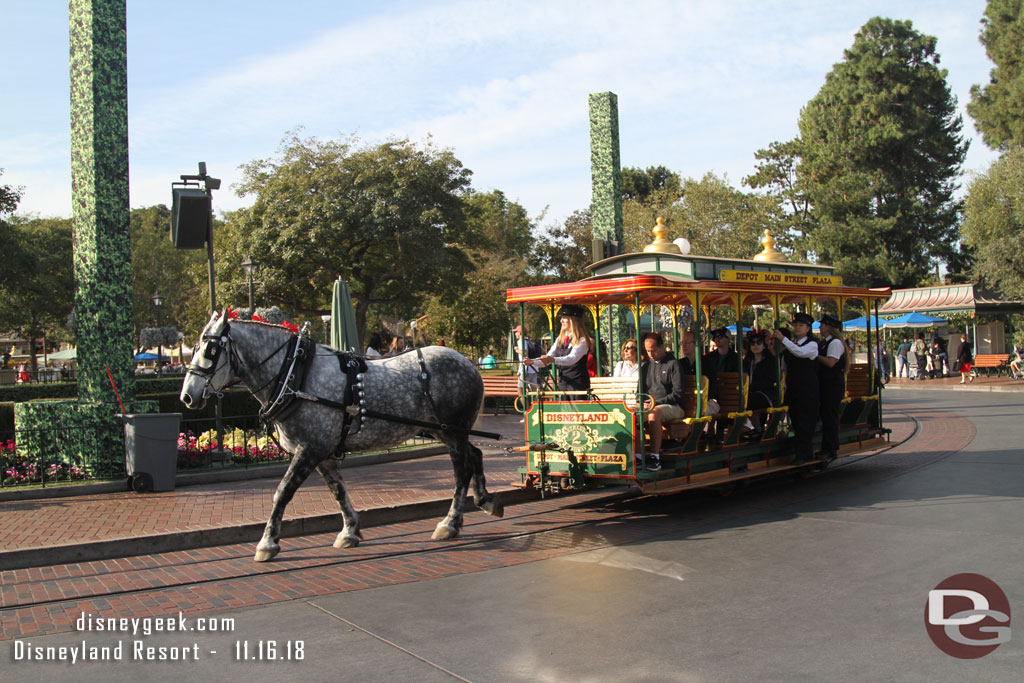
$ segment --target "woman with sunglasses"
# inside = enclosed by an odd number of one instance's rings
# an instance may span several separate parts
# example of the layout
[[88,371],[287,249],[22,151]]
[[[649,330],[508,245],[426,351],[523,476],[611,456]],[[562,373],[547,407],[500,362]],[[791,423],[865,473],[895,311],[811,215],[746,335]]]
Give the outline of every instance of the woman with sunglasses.
[[[746,410],[762,410],[772,406],[778,378],[775,358],[766,350],[765,333],[761,330],[752,330],[747,336],[747,352],[744,358],[744,372],[749,379],[747,403]],[[755,416],[755,422],[747,422],[750,429],[746,435],[747,439],[756,439],[760,438],[767,420],[767,413],[761,412]]]
[[621,360],[616,364],[613,372],[613,376],[618,377],[637,377],[642,360],[637,352],[637,345],[636,341],[631,339],[624,342],[621,348]]

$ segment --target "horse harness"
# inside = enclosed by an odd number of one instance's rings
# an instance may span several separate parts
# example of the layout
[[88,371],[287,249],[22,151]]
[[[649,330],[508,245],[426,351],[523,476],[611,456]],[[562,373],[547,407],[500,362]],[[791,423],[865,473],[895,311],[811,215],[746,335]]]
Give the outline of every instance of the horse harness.
[[[364,358],[352,353],[334,351],[342,371],[346,376],[346,385],[342,403],[304,391],[310,365],[316,354],[316,344],[307,336],[308,323],[299,334],[292,334],[287,341],[251,370],[265,363],[286,347],[285,358],[276,376],[261,388],[249,391],[254,395],[272,383],[271,399],[267,406],[261,408],[259,416],[269,435],[273,433],[272,424],[287,418],[298,406],[297,399],[320,404],[343,411],[342,437],[335,452],[344,452],[344,444],[348,435],[357,433],[366,419],[373,418],[430,429],[500,439],[501,435],[443,423],[429,422],[379,412],[367,408],[363,381],[368,367]],[[232,365],[240,365],[240,360],[229,344],[229,325],[225,324],[224,330],[218,335],[204,335],[201,340],[208,342],[203,355],[212,362],[211,369],[189,368],[209,382],[215,372],[218,358],[225,348],[229,349]],[[421,350],[416,348],[420,370],[419,377],[422,392],[435,418],[438,414],[429,386],[430,375]],[[351,431],[356,415],[359,419],[355,432]]]

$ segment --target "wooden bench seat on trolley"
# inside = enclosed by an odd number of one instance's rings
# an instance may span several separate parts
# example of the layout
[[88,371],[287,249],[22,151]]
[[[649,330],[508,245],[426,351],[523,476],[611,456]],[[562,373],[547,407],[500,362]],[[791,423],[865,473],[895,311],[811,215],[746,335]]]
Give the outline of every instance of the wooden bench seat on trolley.
[[972,369],[977,370],[983,369],[986,373],[986,377],[991,376],[991,372],[994,370],[998,376],[1008,369],[1012,354],[977,354],[972,362]]
[[870,372],[868,364],[854,364],[850,368],[846,378],[845,397],[841,400],[840,413],[840,423],[850,425],[861,425],[866,424],[871,411],[878,399],[878,393],[872,390]]
[[513,402],[520,394],[519,379],[517,375],[482,375],[482,379],[484,387],[484,394],[485,398],[493,398],[495,401],[495,410],[494,414],[497,415],[500,406],[503,402],[502,399],[512,399]]

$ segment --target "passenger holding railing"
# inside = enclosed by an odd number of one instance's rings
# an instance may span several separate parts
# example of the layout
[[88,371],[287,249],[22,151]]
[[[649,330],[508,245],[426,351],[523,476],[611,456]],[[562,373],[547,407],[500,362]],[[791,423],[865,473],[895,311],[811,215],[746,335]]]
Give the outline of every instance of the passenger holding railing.
[[[590,376],[587,369],[588,357],[592,343],[587,332],[583,318],[585,311],[579,305],[567,304],[560,309],[559,314],[561,328],[547,354],[535,359],[524,359],[524,364],[541,368],[551,365],[558,366],[558,389],[568,392],[587,392],[590,388]],[[567,400],[583,400],[584,394],[571,393],[566,396]]]
[[813,439],[820,408],[817,358],[819,350],[817,343],[810,335],[813,318],[805,313],[799,312],[794,315],[793,334],[795,341],[786,338],[780,330],[776,329],[773,334],[774,339],[783,345],[787,375],[785,403],[789,408],[789,415],[794,434],[795,465],[809,462],[813,456]]
[[643,338],[644,346],[648,359],[642,366],[645,390],[648,397],[645,401],[644,410],[647,411],[645,427],[650,437],[651,450],[646,468],[649,472],[661,470],[660,457],[660,449],[662,441],[662,427],[665,422],[683,418],[685,414],[682,406],[684,398],[684,386],[680,365],[666,348],[661,333],[646,333]]
[[817,360],[819,364],[819,391],[821,400],[820,413],[822,425],[822,452],[825,459],[831,461],[837,457],[839,445],[838,433],[839,429],[840,408],[845,389],[845,378],[848,367],[848,357],[845,343],[841,336],[842,324],[839,319],[826,313],[820,320],[822,339],[819,345],[819,352]]

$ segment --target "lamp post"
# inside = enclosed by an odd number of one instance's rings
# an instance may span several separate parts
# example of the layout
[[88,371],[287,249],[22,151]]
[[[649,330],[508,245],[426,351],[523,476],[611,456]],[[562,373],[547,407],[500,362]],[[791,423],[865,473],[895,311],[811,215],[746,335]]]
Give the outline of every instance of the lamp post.
[[[157,290],[151,298],[156,311],[157,325],[158,328],[162,326],[162,306],[165,300]],[[157,375],[161,375],[161,368],[162,346],[159,340],[158,342],[157,367]]]
[[250,318],[254,313],[254,286],[253,277],[255,270],[258,266],[258,262],[252,259],[250,255],[247,255],[245,260],[240,263],[248,279],[248,296],[249,312]]
[[330,333],[331,314],[325,314],[321,316],[321,318],[324,324],[325,334],[325,344],[330,345],[331,342]]

